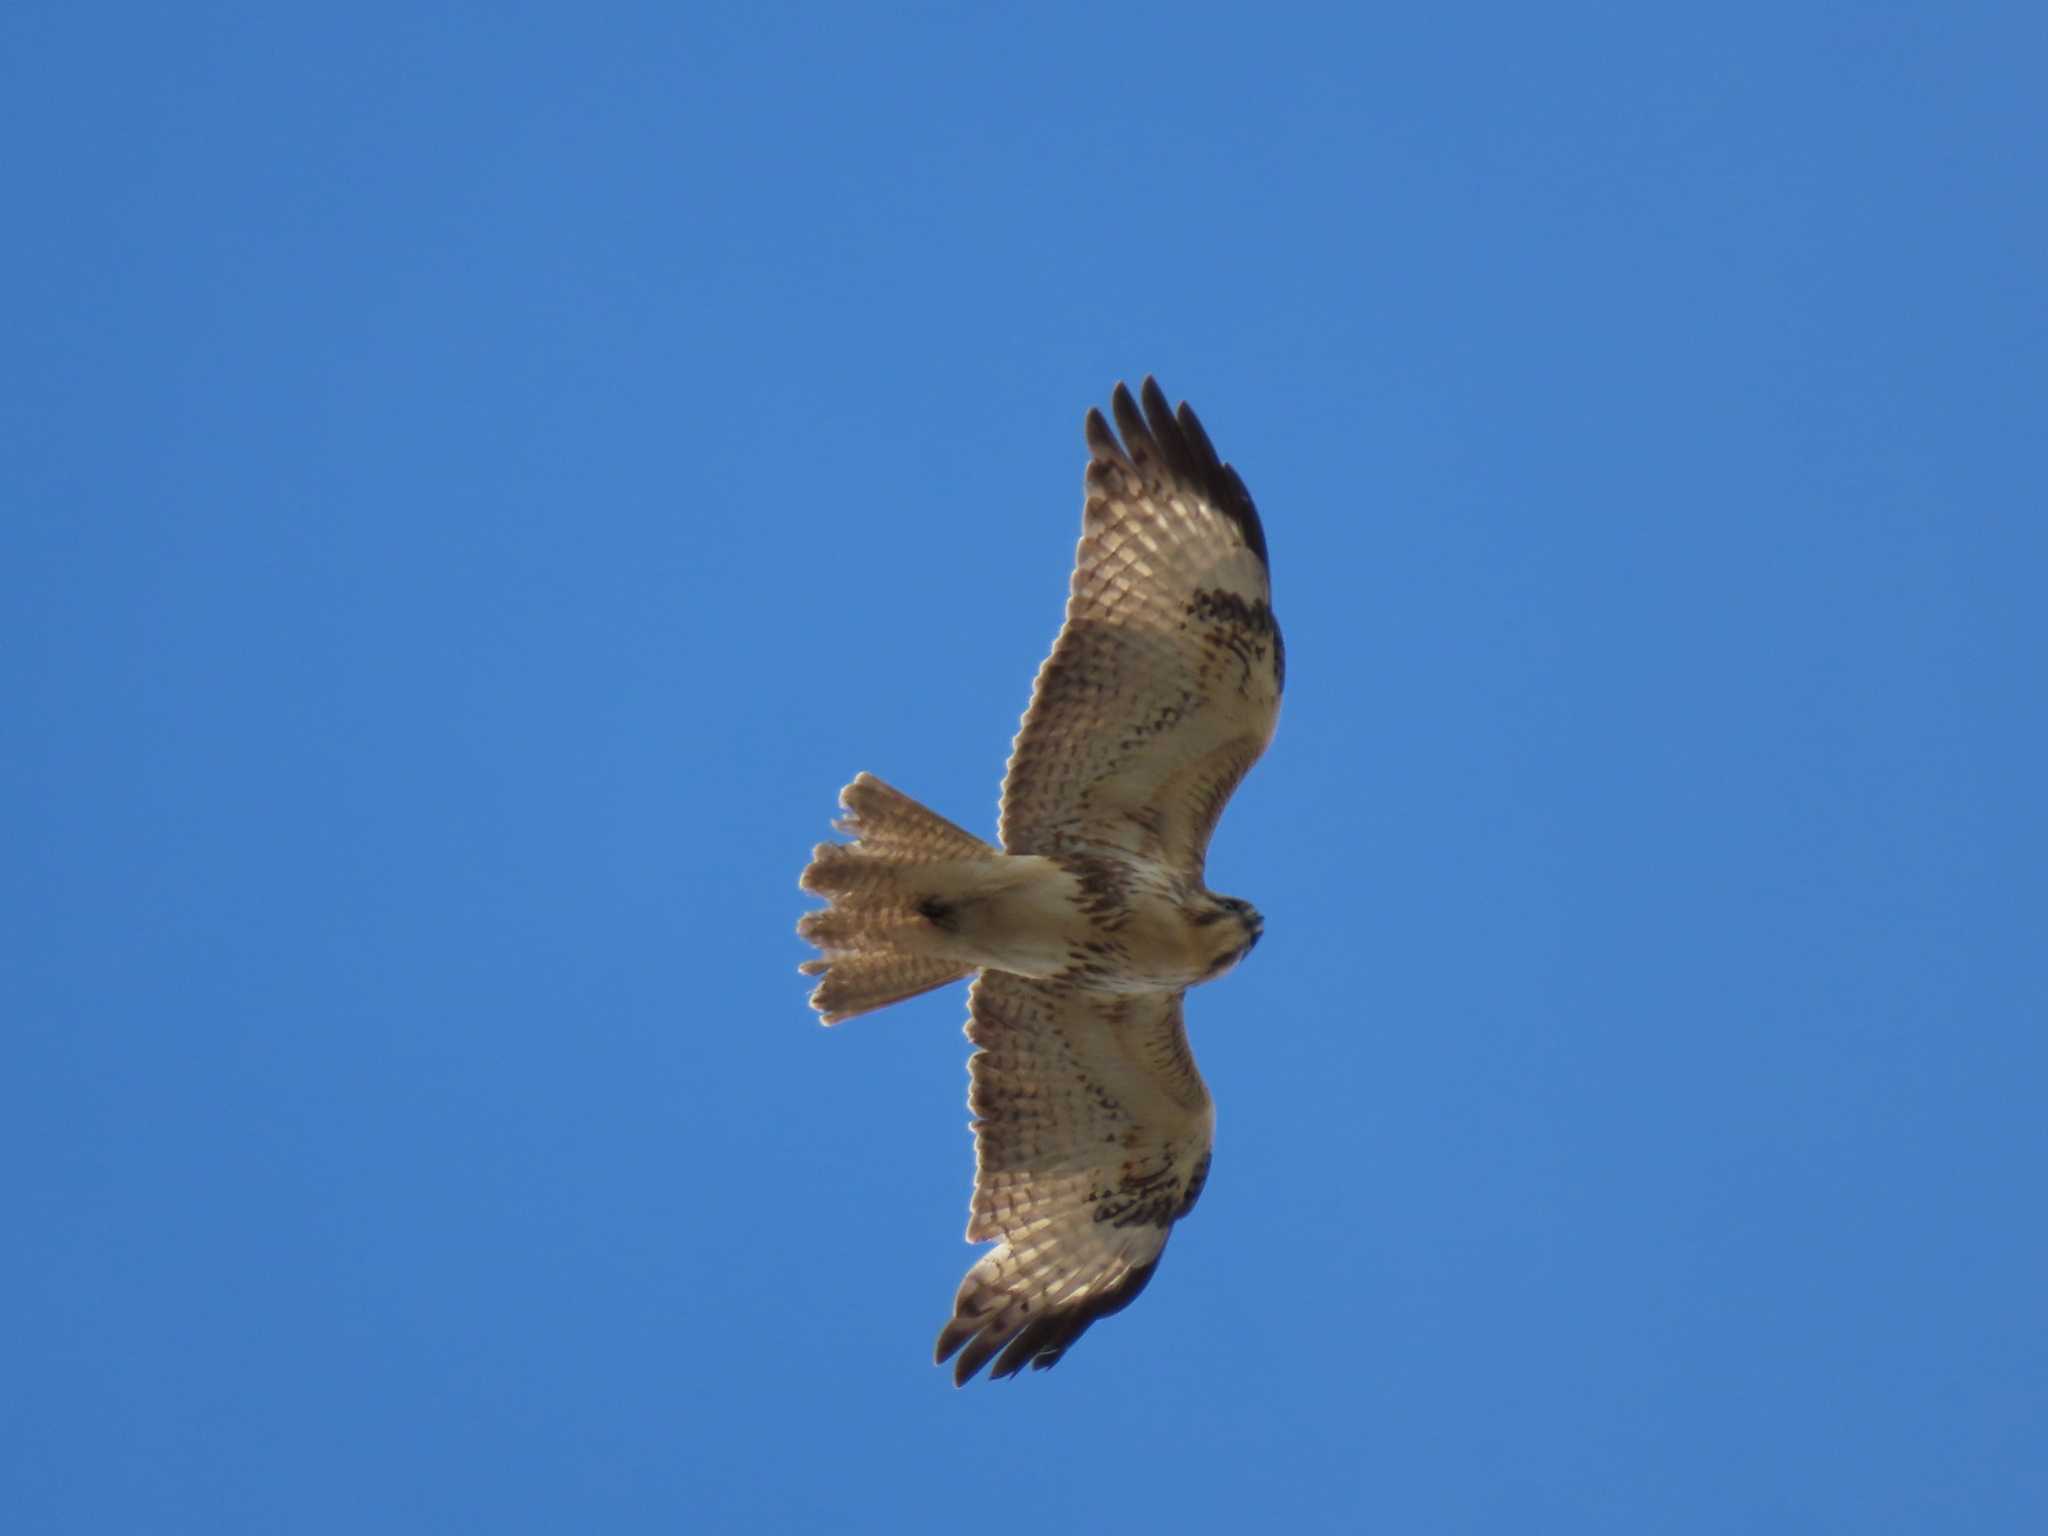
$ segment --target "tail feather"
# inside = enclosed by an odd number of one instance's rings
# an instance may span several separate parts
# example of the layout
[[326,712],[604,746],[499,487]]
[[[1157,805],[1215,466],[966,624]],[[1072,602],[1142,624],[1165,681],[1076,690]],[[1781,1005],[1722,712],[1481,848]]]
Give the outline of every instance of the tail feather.
[[819,844],[800,882],[804,890],[827,897],[829,906],[806,914],[797,926],[799,934],[820,949],[821,957],[804,963],[801,972],[822,977],[810,1000],[828,1025],[928,991],[969,974],[974,968],[945,953],[935,896],[955,881],[961,866],[1000,859],[999,851],[865,772],[843,790],[840,802],[848,813],[836,826],[856,840],[849,844]]
[[944,958],[880,952],[843,955],[806,962],[799,969],[804,973],[823,977],[809,1001],[828,1025],[928,992],[956,980],[968,973]]
[[995,848],[865,771],[841,792],[841,806],[849,813],[835,825],[840,832],[858,838],[858,848],[908,863],[927,863],[961,858],[984,859],[999,856]]

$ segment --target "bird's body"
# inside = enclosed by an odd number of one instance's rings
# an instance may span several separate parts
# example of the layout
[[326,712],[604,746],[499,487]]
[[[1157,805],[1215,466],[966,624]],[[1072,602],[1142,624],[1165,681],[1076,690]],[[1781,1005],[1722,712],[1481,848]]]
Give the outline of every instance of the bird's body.
[[1129,1303],[1149,1280],[1172,1224],[1191,1209],[1207,1175],[1215,1114],[1186,1042],[1180,1002],[1186,988],[1223,974],[1259,940],[1262,922],[1248,903],[1210,893],[1202,879],[1207,841],[1225,800],[1271,738],[1284,674],[1284,648],[1271,609],[1264,530],[1239,478],[1215,454],[1189,408],[1173,412],[1148,378],[1141,408],[1120,385],[1112,398],[1122,441],[1098,412],[1088,413],[1088,497],[1066,623],[1040,676],[1005,777],[1000,850],[865,773],[842,792],[850,844],[820,844],[801,884],[831,901],[798,926],[823,955],[803,968],[823,977],[811,1000],[829,1024],[979,972],[970,994],[971,1095],[979,1151],[969,1240],[1000,1240],[969,1272],[937,1349],[941,1361],[958,1352],[960,1382],[993,1358],[997,1376],[1052,1365],[1089,1324]]
[[[1116,851],[1062,855],[1000,854],[991,849],[988,856],[916,866],[904,903],[925,921],[892,935],[893,952],[947,963],[962,973],[983,968],[1108,993],[1175,992],[1221,974],[1257,940],[1259,919],[1244,904],[1217,897],[1157,861]],[[806,887],[820,894],[843,894],[863,872],[857,850],[823,844]],[[885,805],[897,793],[871,775],[862,775],[845,793],[848,810]],[[827,980],[818,1000],[829,1024],[868,1010],[869,1005],[841,1005]]]

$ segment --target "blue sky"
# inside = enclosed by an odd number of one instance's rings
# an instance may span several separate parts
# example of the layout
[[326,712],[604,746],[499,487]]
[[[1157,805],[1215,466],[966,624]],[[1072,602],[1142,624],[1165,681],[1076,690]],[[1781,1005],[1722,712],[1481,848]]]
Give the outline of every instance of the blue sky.
[[[12,7],[0,38],[10,208],[0,418],[4,1062],[0,1135],[13,1174],[0,1499],[20,1531],[731,1530],[2036,1531],[2048,1527],[2044,739],[2048,226],[2038,8],[1981,6],[912,7]],[[1083,410],[1149,371],[1194,404],[1263,507],[1291,668],[1278,741],[1224,818],[1209,873],[1267,916],[1259,953],[1189,1007],[1220,1121],[1214,1176],[1147,1295],[1047,1374],[957,1393],[928,1355],[970,1251],[960,990],[824,1032],[804,1009],[795,878],[847,778],[869,768],[986,833],[1011,732],[1058,619],[1079,514]]]

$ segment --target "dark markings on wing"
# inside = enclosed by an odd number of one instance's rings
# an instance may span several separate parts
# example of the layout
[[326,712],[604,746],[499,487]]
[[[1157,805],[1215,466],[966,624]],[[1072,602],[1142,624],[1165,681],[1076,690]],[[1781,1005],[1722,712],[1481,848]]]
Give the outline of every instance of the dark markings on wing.
[[1264,661],[1266,645],[1271,645],[1276,690],[1285,690],[1285,642],[1269,605],[1263,600],[1248,601],[1235,593],[1222,590],[1197,590],[1185,609],[1190,619],[1214,627],[1215,643],[1235,654],[1245,667],[1244,686],[1250,687],[1253,667]]

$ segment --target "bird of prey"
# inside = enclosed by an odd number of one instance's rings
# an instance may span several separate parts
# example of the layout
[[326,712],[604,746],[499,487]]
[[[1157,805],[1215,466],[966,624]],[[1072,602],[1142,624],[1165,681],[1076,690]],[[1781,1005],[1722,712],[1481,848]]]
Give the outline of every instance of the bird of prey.
[[829,1025],[979,972],[969,992],[970,1092],[978,1159],[967,1240],[997,1242],[967,1273],[935,1350],[962,1385],[992,1359],[994,1378],[1054,1365],[1093,1322],[1130,1304],[1153,1276],[1173,1224],[1193,1209],[1210,1166],[1215,1112],[1183,1031],[1185,989],[1226,973],[1261,937],[1261,917],[1247,902],[1211,893],[1203,881],[1207,845],[1225,802],[1273,736],[1285,672],[1282,636],[1272,613],[1266,539],[1252,499],[1184,402],[1175,413],[1150,377],[1136,399],[1119,383],[1109,420],[1089,410],[1083,524],[1064,625],[1039,673],[1003,782],[998,849],[865,772],[842,791],[844,843],[820,843],[800,885],[830,903],[803,916],[797,931],[822,953],[801,968],[822,978],[810,1001]]

